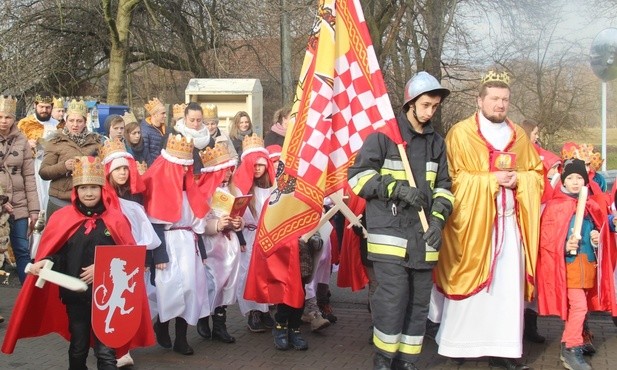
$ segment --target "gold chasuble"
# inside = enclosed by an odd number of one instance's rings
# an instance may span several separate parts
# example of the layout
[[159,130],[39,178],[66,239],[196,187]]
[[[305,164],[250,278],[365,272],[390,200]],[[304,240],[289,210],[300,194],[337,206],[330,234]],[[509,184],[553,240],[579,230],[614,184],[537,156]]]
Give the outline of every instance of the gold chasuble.
[[[496,221],[496,198],[499,188],[495,175],[489,171],[489,160],[490,144],[481,136],[476,113],[452,127],[446,136],[446,142],[449,170],[452,181],[452,191],[455,198],[454,209],[443,232],[443,243],[435,272],[437,286],[448,298],[457,300],[466,298],[479,292],[491,282],[493,261],[492,243],[494,236],[493,230]],[[539,233],[540,203],[543,187],[543,167],[539,157],[522,128],[507,121],[514,133],[505,151],[516,154],[517,185],[515,189],[515,205],[518,224],[522,240],[525,262],[525,299],[530,300],[533,294],[534,275],[538,251]]]

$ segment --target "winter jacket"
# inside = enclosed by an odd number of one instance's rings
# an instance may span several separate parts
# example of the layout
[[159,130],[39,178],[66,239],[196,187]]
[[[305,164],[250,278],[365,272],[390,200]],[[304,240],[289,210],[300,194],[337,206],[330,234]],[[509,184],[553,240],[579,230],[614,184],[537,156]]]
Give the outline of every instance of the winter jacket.
[[265,134],[264,139],[264,146],[266,147],[272,145],[279,145],[283,147],[285,137],[273,131],[270,131]]
[[57,131],[48,141],[44,147],[44,155],[39,174],[43,180],[51,180],[49,192],[50,196],[67,201],[71,201],[72,181],[72,173],[66,169],[65,162],[70,159],[80,156],[91,156],[96,155],[103,139],[98,133],[89,133],[86,137],[85,143],[81,147],[61,131]]
[[23,135],[14,123],[6,137],[0,135],[0,184],[14,209],[13,214],[16,219],[27,218],[31,214],[39,212],[40,208],[34,175],[34,164],[32,156],[32,151],[25,135]]
[[147,164],[149,168],[154,161],[161,153],[165,140],[164,140],[166,136],[158,129],[152,125],[146,120],[143,120],[141,124],[141,130],[144,147],[143,151],[143,155]]
[[[375,133],[368,137],[359,152],[353,165],[348,170],[349,183],[354,193],[367,200],[366,211],[366,220],[368,235],[368,256],[369,260],[396,263],[416,269],[432,268],[437,259],[437,254],[426,251],[422,228],[417,210],[406,204],[392,198],[395,181],[406,181],[406,176],[397,146],[392,140],[382,133]],[[445,143],[443,138],[435,132],[431,124],[424,126],[422,134],[414,131],[405,114],[401,112],[397,118],[398,126],[403,139],[406,143],[406,151],[417,188],[424,192],[429,200],[429,208],[424,210],[428,220],[432,217],[438,217],[445,221],[452,211],[454,198],[451,192],[451,182],[448,172]]]

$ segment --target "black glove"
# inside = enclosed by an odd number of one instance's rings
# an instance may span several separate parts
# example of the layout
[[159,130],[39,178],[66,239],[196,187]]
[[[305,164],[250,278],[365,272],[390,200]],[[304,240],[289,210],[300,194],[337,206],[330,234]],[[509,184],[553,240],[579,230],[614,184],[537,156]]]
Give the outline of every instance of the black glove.
[[442,230],[444,226],[445,222],[439,218],[434,216],[431,216],[428,229],[423,235],[423,239],[429,246],[435,248],[433,249],[439,250],[441,246],[442,240]]
[[392,198],[396,200],[400,200],[410,205],[415,209],[419,211],[428,207],[428,202],[427,197],[419,188],[410,187],[408,183],[402,181],[398,181],[392,193]]

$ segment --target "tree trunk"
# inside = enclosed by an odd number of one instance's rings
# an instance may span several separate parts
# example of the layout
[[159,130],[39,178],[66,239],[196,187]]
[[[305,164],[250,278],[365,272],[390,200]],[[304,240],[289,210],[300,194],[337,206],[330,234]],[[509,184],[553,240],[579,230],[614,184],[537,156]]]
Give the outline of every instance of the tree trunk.
[[138,0],[120,0],[118,6],[114,24],[110,27],[111,33],[110,38],[111,44],[108,79],[107,99],[107,103],[113,105],[119,105],[124,103],[125,92],[126,88],[126,78],[127,64],[129,49],[129,34],[132,17],[132,12],[139,2]]

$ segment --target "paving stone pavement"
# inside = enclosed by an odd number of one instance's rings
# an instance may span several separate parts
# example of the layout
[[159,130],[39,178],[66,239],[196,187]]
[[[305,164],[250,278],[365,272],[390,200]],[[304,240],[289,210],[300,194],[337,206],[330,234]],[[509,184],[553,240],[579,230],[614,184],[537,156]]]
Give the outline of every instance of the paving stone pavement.
[[[246,319],[241,317],[237,306],[230,307],[228,314],[228,330],[238,341],[234,344],[225,344],[200,338],[193,327],[189,327],[189,342],[195,350],[194,356],[183,356],[157,346],[135,350],[131,352],[135,362],[133,369],[268,369],[371,369],[373,348],[368,342],[370,334],[370,316],[366,308],[366,291],[352,293],[348,290],[333,288],[333,305],[338,322],[318,333],[311,333],[308,324],[301,328],[310,346],[307,351],[283,351],[275,350],[271,333],[253,334],[246,329]],[[0,354],[0,369],[60,369],[68,367],[67,357],[68,343],[58,335],[53,334],[45,337],[21,340],[17,344],[15,353],[9,356]],[[539,318],[539,332],[548,337],[547,343],[541,345],[525,343],[523,361],[535,370],[546,369],[563,369],[559,360],[559,343],[562,327],[561,321],[556,318]],[[590,326],[595,335],[595,343],[598,353],[589,360],[595,370],[617,369],[617,329],[608,315],[594,313],[590,318]],[[473,359],[459,365],[437,354],[437,347],[434,341],[427,339],[417,365],[419,369],[451,370],[456,369],[489,369],[487,359]],[[10,319],[13,304],[19,291],[18,285],[13,280],[9,286],[0,285],[0,312],[6,319]],[[92,369],[96,368],[95,359],[91,351],[87,364]],[[0,324],[0,341],[4,338],[7,323]]]

